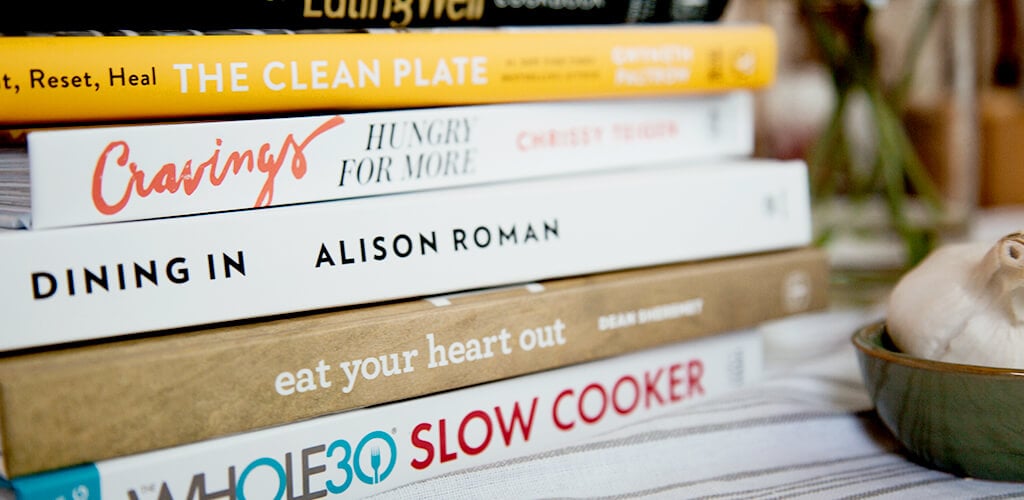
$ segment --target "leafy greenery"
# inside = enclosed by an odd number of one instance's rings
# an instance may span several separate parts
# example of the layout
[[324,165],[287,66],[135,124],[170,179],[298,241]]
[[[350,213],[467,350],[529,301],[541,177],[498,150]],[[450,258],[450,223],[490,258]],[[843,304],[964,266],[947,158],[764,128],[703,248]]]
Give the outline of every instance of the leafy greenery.
[[[918,263],[936,244],[937,221],[942,211],[941,197],[919,158],[900,117],[913,79],[913,70],[928,32],[934,23],[938,9],[938,0],[930,0],[914,26],[902,66],[902,75],[888,87],[879,76],[875,40],[870,27],[876,9],[865,0],[799,0],[800,10],[831,74],[835,95],[835,106],[825,128],[812,147],[808,158],[814,199],[819,201],[842,194],[855,201],[880,195],[885,199],[891,225],[899,234],[905,244],[908,266]],[[868,104],[876,142],[871,167],[866,174],[854,167],[845,117],[850,110],[851,96],[861,92]],[[928,208],[929,224],[914,223],[907,215],[907,201],[914,195]],[[830,236],[831,231],[826,230],[822,242]]]

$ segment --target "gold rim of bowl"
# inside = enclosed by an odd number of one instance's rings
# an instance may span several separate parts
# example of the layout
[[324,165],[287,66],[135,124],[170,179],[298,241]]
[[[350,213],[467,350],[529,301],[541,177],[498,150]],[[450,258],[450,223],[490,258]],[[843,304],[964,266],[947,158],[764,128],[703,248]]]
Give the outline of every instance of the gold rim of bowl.
[[881,337],[886,334],[884,320],[864,327],[857,331],[853,336],[853,343],[857,349],[868,355],[888,361],[910,367],[935,371],[952,372],[990,376],[1009,377],[1024,377],[1024,369],[1018,369],[991,367],[938,361],[915,357],[904,353],[886,348],[881,341]]

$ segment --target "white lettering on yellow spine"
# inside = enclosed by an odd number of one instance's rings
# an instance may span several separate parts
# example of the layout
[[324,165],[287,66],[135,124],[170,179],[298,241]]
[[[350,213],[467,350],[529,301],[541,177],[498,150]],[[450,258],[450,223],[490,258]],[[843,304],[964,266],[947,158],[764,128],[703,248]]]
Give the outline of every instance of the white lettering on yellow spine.
[[[305,61],[269,61],[262,67],[261,80],[265,88],[275,92],[282,91],[332,90],[341,87],[352,89],[369,87],[380,88],[383,80],[381,63],[378,59],[348,61],[344,60],[332,61],[318,59]],[[479,86],[488,84],[488,58],[484,56],[452,56],[433,59],[421,58],[395,58],[392,64],[393,76],[392,81],[395,87],[409,86],[424,87],[447,86]],[[223,93],[226,87],[232,92],[244,92],[250,89],[248,82],[248,62],[229,62],[225,71],[225,63],[176,63],[171,67],[179,73],[179,93]]]
[[435,61],[425,61],[421,58],[406,59],[397,57],[394,61],[394,87],[400,87],[409,83],[421,87],[445,85],[451,86],[472,85],[484,85],[488,84],[487,67],[487,56],[457,56],[449,58],[439,58]]
[[[350,63],[340,59],[333,67],[331,61],[319,60],[308,61],[308,67],[297,61],[290,61],[287,65],[280,61],[273,61],[264,66],[263,73],[263,83],[269,89],[275,91],[289,90],[293,91],[302,90],[332,90],[341,87],[353,88],[380,87],[381,77],[381,66],[379,60],[356,60],[354,64],[356,69],[355,77],[349,67]],[[327,78],[332,72],[334,76],[328,85]]]

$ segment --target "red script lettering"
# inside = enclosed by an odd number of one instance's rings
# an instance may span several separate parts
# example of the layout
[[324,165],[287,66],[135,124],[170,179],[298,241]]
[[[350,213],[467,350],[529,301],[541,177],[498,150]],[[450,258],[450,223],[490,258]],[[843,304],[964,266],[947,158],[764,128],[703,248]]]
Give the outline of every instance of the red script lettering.
[[[115,215],[126,207],[133,195],[143,199],[154,193],[177,193],[181,188],[186,196],[192,195],[201,184],[208,172],[209,183],[213,186],[220,186],[229,174],[237,175],[244,170],[250,173],[257,171],[266,175],[266,179],[256,199],[254,207],[263,207],[272,204],[275,180],[289,153],[291,157],[290,170],[294,179],[301,179],[308,169],[304,149],[319,136],[345,122],[341,116],[333,116],[300,141],[296,141],[294,134],[287,134],[276,154],[271,152],[273,146],[265,141],[254,153],[253,149],[228,152],[226,160],[220,161],[222,139],[216,138],[217,147],[209,158],[200,163],[193,172],[192,159],[187,160],[180,168],[174,163],[164,164],[147,183],[146,173],[130,160],[130,147],[126,141],[114,141],[108,144],[97,161],[92,180],[92,198],[94,205],[101,214]],[[127,168],[131,176],[117,199],[107,199],[103,192],[103,179],[107,167],[116,168]]]

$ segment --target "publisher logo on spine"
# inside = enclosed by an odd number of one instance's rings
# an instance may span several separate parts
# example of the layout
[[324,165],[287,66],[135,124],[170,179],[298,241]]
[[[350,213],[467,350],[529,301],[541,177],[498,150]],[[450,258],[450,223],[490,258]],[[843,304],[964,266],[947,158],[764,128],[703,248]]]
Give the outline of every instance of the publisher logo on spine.
[[[170,484],[166,481],[158,485],[151,484],[128,490],[127,495],[130,500],[150,499],[227,498],[242,500],[271,499],[310,499],[343,494],[357,482],[372,486],[383,482],[391,475],[398,461],[397,445],[393,437],[384,431],[376,430],[366,434],[357,441],[339,439],[327,444],[316,445],[301,449],[298,454],[288,452],[280,456],[261,456],[244,464],[228,466],[222,478],[206,473],[195,473],[188,483]],[[311,484],[323,484],[324,489],[314,488]]]

